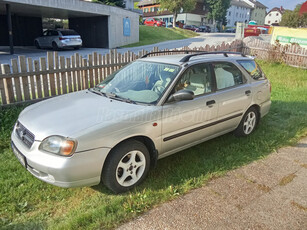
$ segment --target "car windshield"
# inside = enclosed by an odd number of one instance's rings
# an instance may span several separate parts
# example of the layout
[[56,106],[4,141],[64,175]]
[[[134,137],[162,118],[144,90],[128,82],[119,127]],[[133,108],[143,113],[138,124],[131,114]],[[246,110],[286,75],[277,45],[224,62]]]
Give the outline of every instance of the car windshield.
[[153,18],[157,21],[161,21],[161,19],[157,18]]
[[156,103],[164,93],[166,89],[172,81],[176,76],[180,70],[179,66],[167,64],[157,63],[142,61],[136,61],[124,67],[118,71],[114,73],[109,76],[102,82],[93,89],[108,97],[124,101],[130,103],[157,104]]

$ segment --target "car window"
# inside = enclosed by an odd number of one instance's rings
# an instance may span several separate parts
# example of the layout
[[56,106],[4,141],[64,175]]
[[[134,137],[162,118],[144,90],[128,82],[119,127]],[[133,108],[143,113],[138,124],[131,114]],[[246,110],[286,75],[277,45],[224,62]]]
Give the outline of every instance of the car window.
[[214,63],[213,65],[214,71],[216,78],[217,89],[219,90],[231,87],[245,83],[245,80],[242,73],[234,64],[224,62],[226,63]]
[[164,93],[167,88],[180,71],[180,66],[174,65],[142,61],[136,61],[131,64],[124,67],[120,70],[114,73],[96,87],[103,93],[115,95],[119,98],[124,98],[136,102],[150,104],[155,104]]
[[200,64],[194,65],[187,69],[181,77],[175,88],[174,92],[176,92],[183,89],[189,90],[193,92],[195,96],[197,96],[212,92],[212,76],[209,65],[204,63]]
[[47,36],[49,31],[47,30],[43,32],[43,36]]
[[76,31],[72,30],[63,30],[62,29],[61,34],[64,36],[79,35]]
[[245,60],[243,61],[238,61],[239,64],[250,74],[253,79],[258,80],[262,80],[266,79],[265,75],[262,71],[260,67],[258,65],[254,60]]

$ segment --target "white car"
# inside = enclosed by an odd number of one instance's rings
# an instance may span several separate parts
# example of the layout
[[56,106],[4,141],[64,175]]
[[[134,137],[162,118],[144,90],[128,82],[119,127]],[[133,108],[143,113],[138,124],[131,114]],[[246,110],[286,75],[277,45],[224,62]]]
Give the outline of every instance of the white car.
[[44,31],[43,36],[36,38],[34,41],[35,46],[39,49],[42,48],[52,48],[55,50],[71,47],[75,49],[79,49],[82,45],[82,41],[81,37],[76,31],[68,29],[58,29],[56,30],[48,30]]

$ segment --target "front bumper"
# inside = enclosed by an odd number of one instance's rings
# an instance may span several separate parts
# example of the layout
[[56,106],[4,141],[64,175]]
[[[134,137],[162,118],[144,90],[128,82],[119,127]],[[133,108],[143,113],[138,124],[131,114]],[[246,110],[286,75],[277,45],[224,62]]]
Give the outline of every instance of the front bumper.
[[11,137],[13,150],[21,163],[24,161],[26,169],[37,178],[45,182],[61,187],[69,187],[92,186],[100,183],[102,168],[105,160],[110,149],[106,148],[101,148],[73,154],[71,157],[64,157],[39,151],[38,148],[41,142],[35,141],[29,150],[26,145],[21,142],[14,130]]

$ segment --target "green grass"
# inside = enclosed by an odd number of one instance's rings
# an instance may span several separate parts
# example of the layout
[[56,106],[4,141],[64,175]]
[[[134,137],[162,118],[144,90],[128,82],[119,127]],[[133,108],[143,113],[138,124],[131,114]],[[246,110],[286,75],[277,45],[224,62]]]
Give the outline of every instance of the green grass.
[[272,83],[272,107],[270,113],[261,122],[257,130],[250,136],[246,138],[237,138],[230,134],[225,135],[168,157],[159,161],[156,169],[151,171],[144,183],[131,192],[120,195],[111,194],[103,185],[92,187],[65,189],[52,186],[38,180],[25,170],[14,156],[9,147],[9,140],[10,132],[21,108],[13,108],[0,111],[0,199],[0,228],[9,229],[34,229],[38,228],[55,229],[103,229],[112,228],[163,202],[173,199],[193,189],[201,186],[210,180],[222,175],[228,171],[265,157],[282,146],[294,144],[303,136],[307,134],[307,71],[286,66],[280,64],[261,62],[261,66]]
[[173,40],[177,40],[189,38],[193,37],[198,36],[198,34],[192,31],[178,28],[173,28],[155,27],[140,25],[139,30],[139,42],[137,43],[132,44],[124,46],[122,47],[134,47],[153,44],[165,41]]

